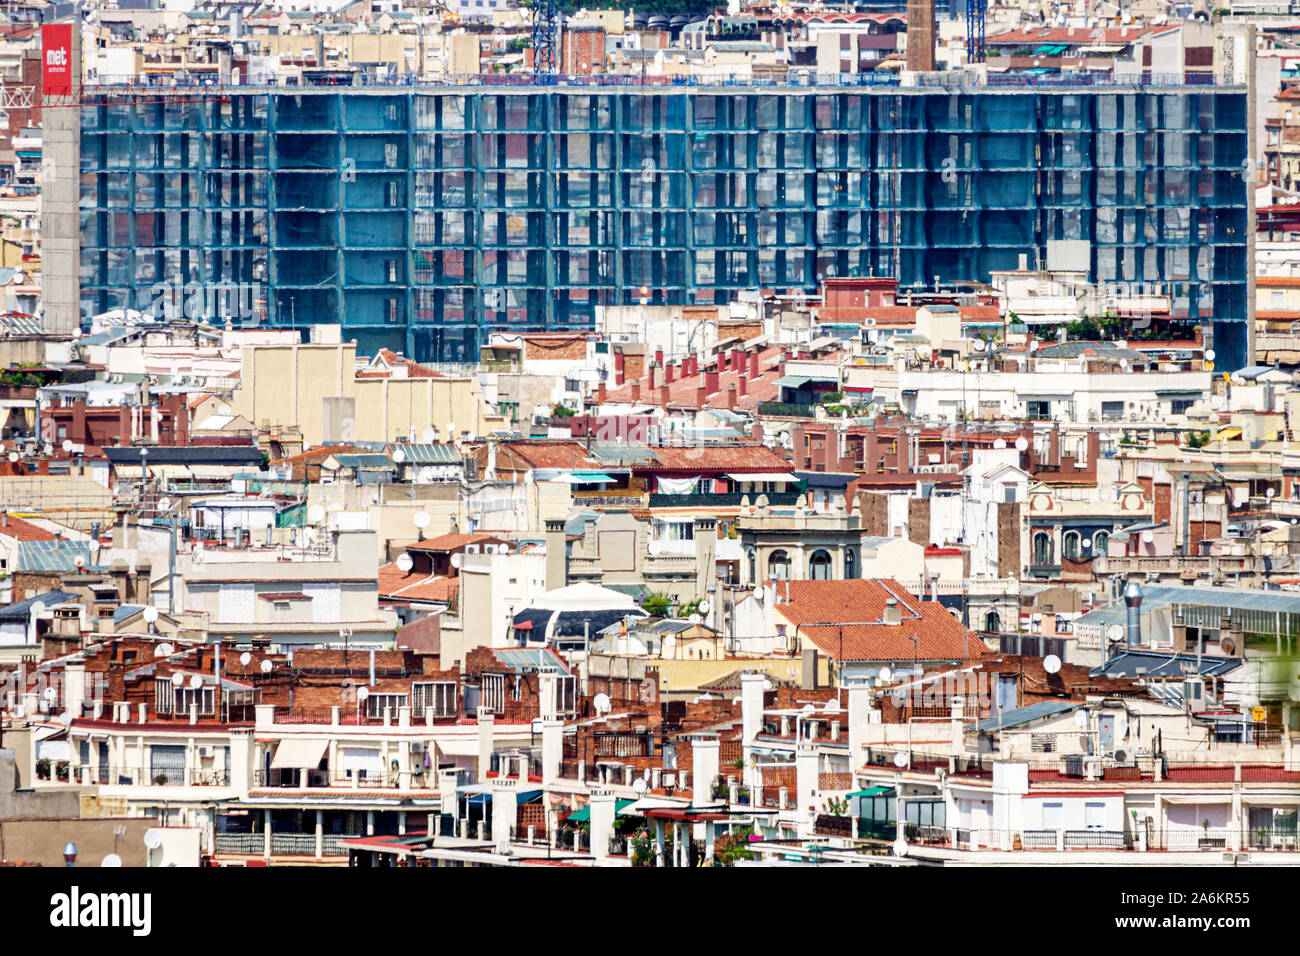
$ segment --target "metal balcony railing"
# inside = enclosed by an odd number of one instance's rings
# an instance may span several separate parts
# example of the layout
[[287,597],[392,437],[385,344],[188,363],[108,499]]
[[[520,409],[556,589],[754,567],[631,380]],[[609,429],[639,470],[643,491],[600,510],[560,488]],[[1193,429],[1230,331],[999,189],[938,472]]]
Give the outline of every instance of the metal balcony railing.
[[215,852],[248,855],[262,855],[265,850],[265,838],[263,833],[223,833],[219,832],[214,834],[214,844]]
[[316,833],[277,833],[273,832],[271,836],[271,848],[272,856],[316,856]]

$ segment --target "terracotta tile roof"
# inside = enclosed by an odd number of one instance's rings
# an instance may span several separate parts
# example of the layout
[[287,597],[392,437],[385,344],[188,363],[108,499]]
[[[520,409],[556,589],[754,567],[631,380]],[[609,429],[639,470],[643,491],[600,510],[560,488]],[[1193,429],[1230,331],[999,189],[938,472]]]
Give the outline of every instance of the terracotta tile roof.
[[[968,630],[938,602],[920,601],[894,579],[865,580],[789,581],[789,601],[785,600],[787,581],[779,584],[780,601],[775,610],[828,657],[845,660],[905,660],[915,656],[922,660],[946,660],[979,659],[990,650],[976,634]],[[881,621],[890,598],[897,599],[902,619],[900,624],[852,623]]]
[[419,572],[404,572],[395,564],[389,564],[381,567],[378,572],[378,592],[381,599],[398,600],[436,601],[450,603],[455,597],[458,591],[459,583],[458,578],[427,574]]
[[375,362],[382,367],[371,367],[357,373],[356,378],[381,378],[390,377],[392,367],[404,367],[407,378],[446,378],[443,374],[427,366],[421,365],[398,355],[390,349],[381,348],[377,353]]
[[632,469],[634,473],[645,471],[693,471],[699,473],[710,471],[789,472],[792,463],[772,449],[762,445],[720,445],[666,446],[653,448],[657,462],[637,465]]
[[[600,462],[589,457],[584,444],[575,440],[526,439],[499,443],[497,447],[497,457],[496,466],[498,471],[519,471],[546,468],[567,468],[590,469],[599,466]],[[486,463],[486,446],[479,445],[473,452],[482,465]]]
[[56,541],[58,537],[51,532],[39,526],[12,515],[6,515],[0,522],[0,536],[8,537],[21,541]]
[[[671,383],[665,383],[666,372],[662,369],[656,370],[656,388],[650,389],[648,376],[640,379],[640,396],[637,403],[662,407],[660,385],[667,384],[669,392],[667,405],[694,408],[702,407],[726,408],[730,384],[737,384],[736,409],[753,410],[762,402],[772,401],[778,399],[780,389],[775,383],[780,377],[780,347],[772,347],[759,352],[759,376],[755,378],[746,374],[746,395],[740,396],[738,384],[741,374],[739,370],[719,371],[718,390],[706,396],[703,407],[698,402],[698,388],[706,383],[705,373],[709,370],[702,365],[698,374],[679,378]],[[610,391],[606,395],[606,402],[625,404],[633,403],[631,383]]]
[[460,549],[470,544],[485,543],[500,543],[504,540],[492,534],[486,533],[448,533],[421,541],[409,543],[404,546],[408,549],[422,551],[452,551]]

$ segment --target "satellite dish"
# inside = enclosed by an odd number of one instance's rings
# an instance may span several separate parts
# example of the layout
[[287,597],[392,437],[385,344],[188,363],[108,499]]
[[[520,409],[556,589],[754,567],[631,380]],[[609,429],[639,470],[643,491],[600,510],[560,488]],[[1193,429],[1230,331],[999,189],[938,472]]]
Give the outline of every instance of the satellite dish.
[[1121,625],[1117,623],[1111,625],[1107,630],[1107,637],[1110,642],[1117,643],[1123,640],[1125,636],[1125,628]]
[[435,442],[437,437],[436,429],[429,427],[422,432],[422,439],[424,443],[429,444]]
[[142,612],[142,616],[146,623],[152,624],[158,620],[159,612],[157,608],[153,606],[146,606]]
[[1230,635],[1228,636],[1223,636],[1220,641],[1220,647],[1223,652],[1230,655],[1235,651],[1235,639]]
[[123,866],[122,858],[113,852],[104,857],[101,863],[101,867],[110,868],[119,868]]
[[1053,654],[1047,656],[1044,660],[1043,664],[1045,671],[1049,674],[1055,674],[1060,671],[1062,664],[1060,658]]
[[17,452],[10,452],[8,455],[8,459],[10,463],[17,463],[20,457]]
[[698,613],[690,615],[688,619],[690,623],[698,625],[702,622],[702,617]]
[[450,560],[452,567],[459,570],[463,567],[464,557],[462,553],[455,553],[451,555]]
[[632,788],[638,796],[643,794],[647,788],[646,781],[642,778],[637,778],[633,781]]
[[170,509],[172,504],[171,500],[167,497],[162,497],[157,503],[157,509],[160,511],[166,511]]
[[320,504],[313,504],[308,511],[308,518],[311,523],[318,523],[325,517],[325,510]]
[[431,520],[430,514],[423,510],[416,513],[412,519],[416,527],[422,530],[428,526]]
[[1154,539],[1153,531],[1148,530],[1142,532],[1142,541],[1145,543],[1152,543]]
[[43,692],[43,696],[45,700],[52,703],[57,698],[57,690],[53,687],[47,687]]
[[405,553],[399,556],[396,562],[397,567],[404,573],[409,573],[413,566],[413,561],[409,554]]
[[892,680],[892,673],[891,669],[887,667],[882,667],[878,673],[878,676],[881,681],[888,683]]
[[273,665],[270,659],[264,659],[260,666],[262,673],[270,673],[273,667]]
[[144,833],[143,841],[145,846],[150,850],[157,850],[162,844],[162,835],[155,829],[151,828]]
[[1024,452],[1028,447],[1028,442],[1023,436],[1016,439],[1015,446],[1016,450]]
[[908,852],[908,846],[905,840],[900,839],[895,841],[892,848],[894,855],[898,857],[905,857]]
[[707,598],[700,601],[698,606],[701,613],[706,615],[711,609],[711,603]]
[[61,443],[62,450],[66,453],[70,453],[73,448],[73,443],[70,439],[66,439]]
[[753,595],[756,601],[763,603],[766,599],[766,588],[760,585],[759,587],[755,588]]
[[177,672],[172,675],[171,681],[174,687],[179,687],[183,685],[185,681],[185,675],[179,672]]
[[1075,714],[1075,723],[1081,728],[1087,728],[1089,720],[1087,710],[1078,710]]
[[357,700],[363,702],[371,695],[367,687],[360,687],[357,692]]
[[999,450],[1004,449],[1008,446],[1004,439],[998,438],[993,442],[993,448]]
[[1216,356],[1216,352],[1212,349],[1207,349],[1204,355],[1206,361],[1214,362]]
[[252,657],[251,653],[245,651],[240,656],[239,661],[242,667],[247,667],[251,663]]
[[455,427],[454,422],[449,421],[447,424],[447,436],[449,441],[454,440],[455,432]]
[[604,693],[598,693],[593,700],[593,706],[598,714],[608,713],[611,709],[611,701],[608,695]]
[[190,677],[189,684],[190,689],[196,690],[202,687],[203,681],[202,676],[198,674],[195,674]]
[[157,656],[166,657],[174,653],[174,649],[172,645],[168,643],[161,643],[156,650]]
[[392,457],[393,461],[399,464],[403,463],[406,457],[405,453],[402,449],[398,449],[393,452]]
[[74,564],[78,569],[82,568],[85,564],[85,560],[82,556],[78,555],[74,560]]

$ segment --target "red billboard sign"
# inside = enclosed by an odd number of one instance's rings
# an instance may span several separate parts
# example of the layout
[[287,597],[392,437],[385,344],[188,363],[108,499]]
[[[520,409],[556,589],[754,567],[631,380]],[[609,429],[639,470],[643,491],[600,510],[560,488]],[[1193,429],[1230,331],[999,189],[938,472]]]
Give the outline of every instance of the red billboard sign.
[[72,92],[73,84],[72,68],[73,60],[73,24],[44,24],[42,28],[42,46],[43,56],[42,79],[42,90],[44,95],[67,95]]

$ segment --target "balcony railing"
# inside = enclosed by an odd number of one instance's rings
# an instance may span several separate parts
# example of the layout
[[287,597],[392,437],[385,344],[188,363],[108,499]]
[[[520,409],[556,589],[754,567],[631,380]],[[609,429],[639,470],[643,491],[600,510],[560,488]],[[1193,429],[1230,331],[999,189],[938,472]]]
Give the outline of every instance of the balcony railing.
[[1087,830],[1065,830],[1064,835],[1064,849],[1126,849],[1126,836],[1123,831]]
[[815,404],[802,404],[771,401],[759,403],[757,410],[760,416],[815,418],[819,406]]
[[770,505],[777,506],[795,505],[802,496],[797,492],[759,492],[710,494],[689,494],[681,495],[653,493],[649,495],[649,507],[667,508],[672,507],[681,508],[692,507],[705,509],[721,507],[740,507],[743,498],[748,497],[751,503],[755,503],[760,495],[765,495]]
[[265,850],[265,838],[263,833],[226,833],[218,832],[213,835],[215,852],[245,855],[262,855]]
[[363,834],[352,834],[348,835],[323,835],[322,840],[322,857],[347,857],[349,849],[341,845],[342,841],[356,839]]
[[271,851],[273,856],[309,856],[314,857],[316,853],[316,833],[271,833]]

